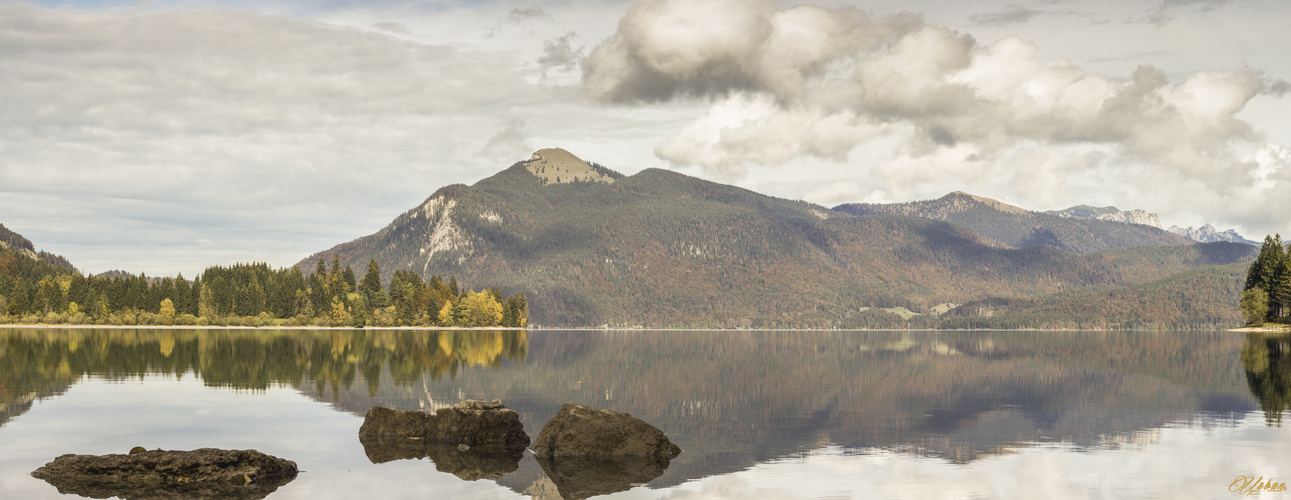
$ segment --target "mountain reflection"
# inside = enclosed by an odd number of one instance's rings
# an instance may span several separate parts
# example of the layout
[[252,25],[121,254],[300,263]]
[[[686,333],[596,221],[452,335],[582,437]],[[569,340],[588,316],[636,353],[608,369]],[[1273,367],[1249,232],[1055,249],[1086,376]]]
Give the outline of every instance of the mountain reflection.
[[1219,426],[1257,408],[1252,391],[1270,416],[1288,405],[1286,347],[1269,339],[1218,332],[905,332],[599,331],[130,330],[0,329],[0,425],[30,406],[32,400],[57,395],[82,376],[131,377],[147,373],[196,374],[208,385],[253,389],[285,384],[343,411],[362,416],[371,406],[430,410],[468,399],[499,399],[518,412],[531,437],[568,401],[629,413],[663,430],[684,451],[669,466],[623,484],[597,485],[606,475],[580,477],[531,460],[480,463],[444,450],[364,447],[373,462],[427,457],[441,470],[467,479],[486,478],[520,492],[558,489],[566,496],[584,496],[643,482],[659,488],[833,445],[849,450],[894,450],[965,463],[1043,442],[1064,442],[1086,447],[1114,447],[1153,441],[1157,428],[1177,422]]
[[1256,333],[1249,333],[1246,337],[1241,356],[1250,392],[1258,399],[1268,424],[1281,426],[1283,411],[1291,411],[1291,335],[1267,335]]

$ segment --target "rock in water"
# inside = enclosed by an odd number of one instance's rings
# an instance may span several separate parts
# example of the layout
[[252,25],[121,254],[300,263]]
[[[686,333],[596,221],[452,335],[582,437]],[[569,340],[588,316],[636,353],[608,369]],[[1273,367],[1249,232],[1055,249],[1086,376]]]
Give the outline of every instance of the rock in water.
[[129,454],[89,455],[63,455],[32,472],[32,476],[50,483],[62,493],[98,498],[118,497],[129,500],[173,498],[209,498],[216,497],[263,498],[296,477],[298,469],[294,462],[275,457],[253,450],[227,450],[204,448],[190,451],[171,451],[157,450],[137,452]]
[[661,459],[665,463],[680,453],[680,448],[669,441],[661,430],[629,414],[594,408],[575,403],[568,403],[544,425],[533,447],[534,454],[540,459],[560,459],[568,457],[577,457],[589,459],[621,457],[651,457]]
[[376,441],[380,437],[400,437],[428,445],[435,444],[456,446],[465,445],[474,453],[522,452],[530,442],[517,413],[507,408],[498,400],[488,402],[468,400],[449,408],[440,408],[434,416],[420,411],[402,411],[374,406],[369,410],[359,431],[360,440]]
[[563,498],[575,500],[627,490],[636,485],[646,483],[660,476],[668,467],[671,459],[680,453],[680,448],[669,441],[661,430],[629,414],[594,408],[570,402],[545,424],[532,448],[540,465],[555,485]]

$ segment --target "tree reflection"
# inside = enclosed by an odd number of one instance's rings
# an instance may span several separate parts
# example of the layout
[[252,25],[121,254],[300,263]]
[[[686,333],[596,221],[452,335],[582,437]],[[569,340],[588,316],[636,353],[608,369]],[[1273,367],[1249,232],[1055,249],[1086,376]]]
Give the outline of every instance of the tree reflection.
[[1250,392],[1257,398],[1269,425],[1281,425],[1283,411],[1291,411],[1291,356],[1287,356],[1291,348],[1291,335],[1267,335],[1256,333],[1249,333],[1246,338],[1241,355]]
[[512,330],[463,331],[335,330],[159,330],[133,329],[16,329],[0,331],[0,425],[29,408],[31,401],[60,393],[85,374],[122,379],[152,373],[179,377],[195,372],[206,385],[263,391],[271,386],[296,386],[310,383],[318,394],[349,389],[361,371],[370,395],[376,395],[382,370],[387,366],[397,386],[420,382],[425,375],[439,381],[445,374],[452,378],[465,366],[498,367],[506,361],[524,363],[528,348],[528,332]]

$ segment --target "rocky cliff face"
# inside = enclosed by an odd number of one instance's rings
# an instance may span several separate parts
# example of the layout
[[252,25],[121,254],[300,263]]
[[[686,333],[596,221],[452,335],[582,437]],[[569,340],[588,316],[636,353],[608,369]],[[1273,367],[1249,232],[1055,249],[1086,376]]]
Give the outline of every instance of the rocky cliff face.
[[1161,227],[1161,223],[1157,214],[1147,212],[1140,209],[1136,209],[1128,211],[1120,211],[1098,216],[1096,219],[1117,222],[1139,224],[1159,228]]
[[1252,245],[1258,245],[1259,243],[1246,239],[1240,235],[1234,230],[1219,231],[1210,224],[1207,224],[1199,228],[1181,228],[1177,226],[1172,226],[1166,231],[1200,242],[1227,242],[1242,243]]
[[1044,213],[1061,217],[1069,217],[1093,219],[1114,222],[1139,224],[1157,228],[1162,228],[1161,223],[1157,214],[1147,212],[1140,209],[1125,211],[1120,210],[1115,207],[1094,207],[1086,205],[1079,205],[1060,211],[1049,211]]
[[[1145,225],[1157,228],[1163,228],[1158,215],[1139,209],[1124,211],[1120,210],[1115,207],[1093,207],[1085,205],[1079,205],[1060,211],[1050,211],[1045,213],[1070,218],[1083,218],[1107,221]],[[1258,243],[1244,238],[1233,230],[1219,231],[1209,223],[1199,228],[1172,226],[1165,231],[1194,241],[1204,243],[1221,242],[1229,242],[1258,245]]]

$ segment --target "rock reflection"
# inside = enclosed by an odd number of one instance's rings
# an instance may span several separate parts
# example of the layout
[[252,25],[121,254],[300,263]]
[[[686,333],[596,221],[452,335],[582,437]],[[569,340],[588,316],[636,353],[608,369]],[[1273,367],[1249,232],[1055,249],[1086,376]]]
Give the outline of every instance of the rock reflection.
[[212,499],[210,498],[256,500],[266,498],[280,487],[292,481],[293,478],[280,479],[276,478],[245,485],[230,483],[180,483],[163,485],[110,482],[71,478],[47,479],[61,494],[92,498],[118,498],[127,500]]
[[634,487],[643,485],[659,477],[668,469],[669,460],[665,458],[642,457],[590,458],[564,458],[556,460],[538,459],[539,463],[545,473],[555,485],[561,497],[567,500],[580,500],[599,495],[603,495],[627,490]]
[[497,453],[476,449],[461,450],[456,446],[440,444],[428,444],[421,441],[395,436],[364,435],[360,437],[366,456],[372,463],[377,464],[400,460],[415,460],[428,458],[435,464],[436,470],[454,475],[464,480],[471,481],[482,479],[497,481],[505,475],[516,471],[523,456],[523,451]]
[[1268,335],[1257,333],[1249,333],[1246,338],[1241,355],[1243,366],[1250,391],[1258,400],[1268,424],[1281,426],[1283,411],[1291,411],[1291,342],[1291,335]]

